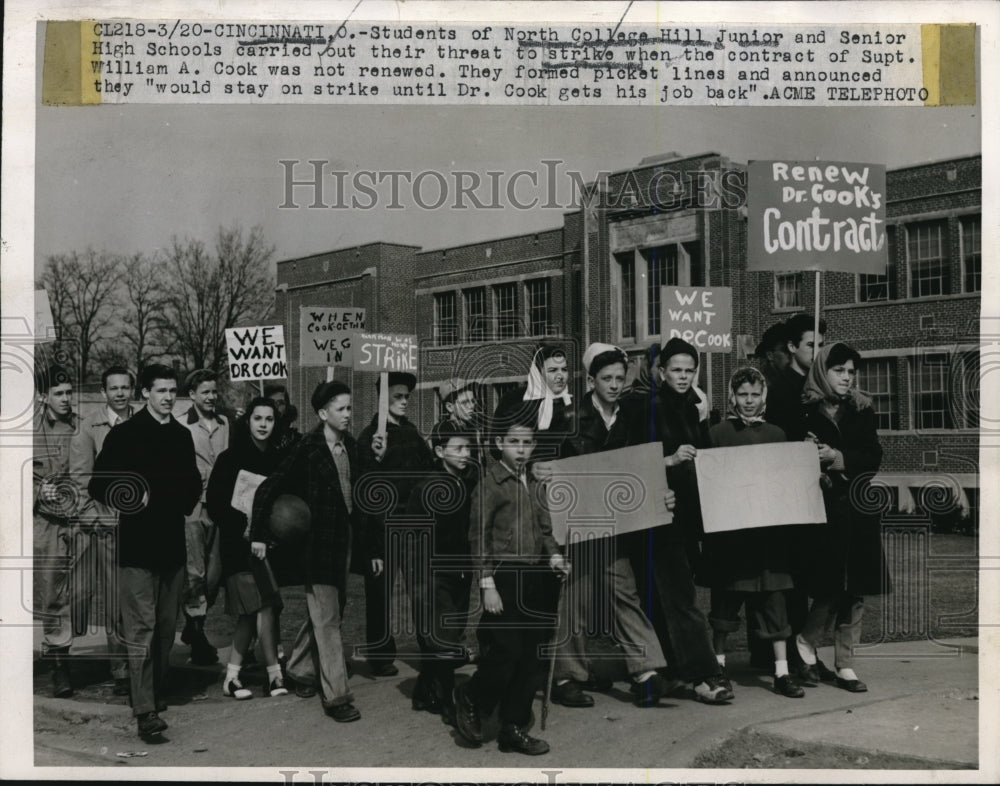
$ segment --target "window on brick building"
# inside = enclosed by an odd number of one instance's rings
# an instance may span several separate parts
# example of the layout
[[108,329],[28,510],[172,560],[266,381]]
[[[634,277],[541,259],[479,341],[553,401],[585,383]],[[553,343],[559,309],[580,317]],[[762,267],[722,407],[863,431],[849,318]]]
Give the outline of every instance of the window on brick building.
[[497,319],[497,338],[502,340],[519,337],[521,321],[518,306],[517,282],[509,282],[493,286],[495,308],[494,309]]
[[911,297],[924,297],[950,294],[950,270],[946,252],[947,246],[947,223],[942,220],[911,224],[906,227],[907,237],[907,261],[908,265]]
[[896,362],[894,358],[864,359],[858,369],[857,386],[872,398],[873,406],[876,416],[876,425],[878,429],[899,430],[899,412],[896,379]]
[[963,292],[981,292],[981,215],[963,217],[960,223],[963,275]]
[[456,308],[456,292],[444,292],[434,294],[434,336],[435,344],[440,345],[454,344],[458,342],[458,324]]
[[980,356],[978,350],[969,350],[958,355],[956,373],[952,377],[956,382],[956,386],[953,410],[955,419],[962,427],[970,429],[978,429],[980,424]]
[[803,275],[800,271],[791,273],[775,273],[775,308],[780,309],[802,308]]
[[616,255],[619,264],[621,286],[620,291],[620,333],[623,338],[634,338],[636,334],[636,276],[634,253]]
[[647,270],[647,295],[646,299],[647,309],[647,335],[659,335],[661,315],[660,287],[665,286],[676,286],[680,285],[679,274],[679,257],[677,244],[647,249],[643,249],[641,253],[646,262]]
[[472,289],[464,290],[463,295],[465,308],[466,328],[466,337],[469,342],[481,342],[489,339],[489,329],[486,305],[486,291],[484,286]]
[[895,264],[896,250],[895,232],[893,228],[889,228],[886,233],[887,241],[887,270],[885,274],[858,274],[858,302],[875,302],[893,300],[897,298],[896,285],[896,268]]
[[549,278],[530,280],[525,283],[528,311],[528,328],[531,336],[544,336],[549,334],[552,322],[551,317],[551,283]]
[[914,358],[914,424],[917,429],[949,429],[954,428],[950,398],[949,381],[951,366],[948,355],[944,353],[925,353]]

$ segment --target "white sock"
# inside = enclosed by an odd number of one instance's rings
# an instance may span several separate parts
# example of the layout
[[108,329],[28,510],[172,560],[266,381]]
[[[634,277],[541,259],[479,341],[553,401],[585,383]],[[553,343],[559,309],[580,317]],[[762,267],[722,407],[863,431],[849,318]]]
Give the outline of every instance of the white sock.
[[228,665],[227,663],[226,680],[227,683],[234,679],[238,679],[242,665],[238,664],[229,663]]
[[796,647],[804,663],[809,666],[817,664],[816,652],[812,645],[805,641],[801,634],[797,634],[795,641]]
[[269,684],[275,679],[281,677],[281,668],[280,664],[274,664],[266,667],[267,676]]
[[788,663],[787,659],[779,660],[775,659],[775,677],[789,676],[789,670]]
[[853,669],[849,668],[837,668],[837,676],[845,680],[858,680],[857,676]]
[[650,678],[656,674],[655,670],[650,670],[644,672],[640,674],[636,677],[636,683],[643,683],[647,682]]
[[724,668],[726,664],[726,658],[725,654],[716,654],[716,658],[719,665]]
[[569,683],[571,679],[563,679],[556,681],[556,686],[561,686]]

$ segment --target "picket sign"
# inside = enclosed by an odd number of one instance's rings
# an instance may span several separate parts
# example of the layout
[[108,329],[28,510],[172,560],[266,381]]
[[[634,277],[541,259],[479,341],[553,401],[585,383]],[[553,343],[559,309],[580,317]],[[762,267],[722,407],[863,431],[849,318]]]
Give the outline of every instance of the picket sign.
[[376,435],[385,437],[389,406],[388,391],[388,372],[407,372],[416,375],[418,363],[418,340],[415,334],[391,334],[356,332],[351,338],[355,370],[380,372],[378,421]]
[[283,325],[268,325],[233,328],[225,329],[225,335],[227,350],[227,365],[231,381],[260,381],[263,390],[263,380],[288,378]]
[[820,293],[822,270],[883,275],[887,273],[886,206],[886,165],[824,161],[750,161],[748,165],[748,270],[797,271],[815,270],[814,358],[819,349]]

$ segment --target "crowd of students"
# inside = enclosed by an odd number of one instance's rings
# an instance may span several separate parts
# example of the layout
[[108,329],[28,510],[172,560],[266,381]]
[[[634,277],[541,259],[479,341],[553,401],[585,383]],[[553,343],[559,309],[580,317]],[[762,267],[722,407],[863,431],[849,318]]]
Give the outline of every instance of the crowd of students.
[[[744,605],[753,664],[772,670],[775,693],[796,699],[823,680],[854,693],[868,689],[852,669],[865,596],[889,590],[878,520],[854,505],[882,460],[870,401],[854,384],[860,356],[844,343],[823,346],[825,325],[801,314],[768,330],[756,353],[762,367],[743,366],[730,376],[727,416],[713,418],[696,383],[700,358],[694,346],[674,337],[632,367],[624,350],[608,344],[592,344],[581,358],[585,392],[573,394],[565,349],[548,343],[534,354],[525,385],[508,392],[487,417],[476,381],[451,380],[440,392],[446,414],[426,439],[406,416],[416,377],[402,372],[387,375],[387,428],[380,432],[377,415],[353,438],[350,388],[340,381],[321,382],[310,397],[317,426],[299,435],[284,388],[252,400],[236,423],[215,412],[215,375],[200,370],[188,378],[193,410],[179,422],[170,414],[177,391],[176,373],[162,365],[143,369],[139,383],[147,407],[132,413],[128,371],[111,368],[101,381],[108,405],[88,431],[74,427],[62,372],[53,369],[40,386],[44,404],[36,449],[36,548],[55,548],[54,529],[85,526],[80,510],[98,510],[93,528],[117,533],[117,559],[120,619],[113,619],[116,686],[129,693],[141,736],[165,730],[162,685],[182,597],[192,661],[211,662],[218,655],[204,635],[204,616],[220,584],[237,625],[221,691],[230,698],[250,698],[239,672],[257,637],[266,665],[265,695],[320,696],[325,713],[340,723],[360,719],[350,687],[351,668],[341,629],[350,571],[364,575],[366,643],[357,649],[374,677],[397,674],[389,601],[399,574],[417,632],[419,674],[412,696],[412,709],[439,714],[472,744],[483,742],[483,717],[498,712],[500,750],[544,754],[548,743],[529,734],[540,674],[553,701],[567,707],[593,707],[592,691],[604,689],[587,659],[588,623],[595,601],[610,609],[610,634],[624,660],[635,705],[649,708],[666,696],[686,695],[709,705],[729,704],[735,695],[726,671],[726,636],[737,630]],[[704,533],[694,463],[699,450],[806,439],[816,445],[828,523]],[[554,537],[544,491],[557,459],[661,442],[669,494],[648,504],[670,508],[672,524],[561,547]],[[72,694],[65,656],[73,635],[62,618],[72,571],[62,580],[55,570],[41,573],[47,611],[44,653],[52,663],[55,695]],[[284,668],[278,622],[282,585],[304,585],[306,612]],[[299,541],[281,537],[273,518],[291,494],[308,512],[308,531]],[[462,637],[474,620],[479,651],[472,679],[456,684],[455,671],[470,659]],[[262,480],[249,507],[233,492],[246,475]],[[817,658],[816,648],[832,632],[835,646],[832,671]],[[70,506],[60,499],[60,472],[79,490]],[[59,465],[63,442],[91,462]],[[708,616],[696,604],[696,585],[712,589]]]

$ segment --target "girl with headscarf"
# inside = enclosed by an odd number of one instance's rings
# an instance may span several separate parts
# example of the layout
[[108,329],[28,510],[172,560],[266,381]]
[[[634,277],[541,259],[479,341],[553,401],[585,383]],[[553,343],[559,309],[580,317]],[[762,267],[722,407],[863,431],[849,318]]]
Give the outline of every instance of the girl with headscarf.
[[[789,672],[786,641],[790,634],[784,591],[793,587],[783,527],[766,527],[706,534],[703,543],[703,564],[699,582],[711,588],[711,608],[709,619],[713,632],[713,644],[720,667],[725,668],[725,650],[727,635],[739,629],[739,611],[743,604],[756,621],[755,632],[760,639],[771,642],[775,661],[774,691],[789,698],[801,698],[805,693]],[[784,431],[764,420],[767,395],[767,380],[759,370],[749,367],[736,369],[730,379],[728,418],[709,429],[711,447],[733,447],[786,441]]]
[[798,567],[802,572],[802,584],[814,601],[795,643],[808,669],[813,668],[809,680],[818,680],[816,646],[829,631],[834,631],[835,674],[829,674],[838,687],[855,693],[868,690],[853,670],[853,648],[859,643],[865,595],[889,593],[890,585],[881,539],[880,514],[871,504],[870,480],[880,465],[883,453],[877,437],[875,414],[869,398],[854,387],[860,355],[846,344],[838,343],[820,349],[811,367],[803,389],[804,416],[809,438],[816,443],[820,459],[827,524],[810,526]]
[[546,344],[536,349],[528,372],[527,385],[504,395],[496,410],[512,413],[528,413],[535,423],[536,447],[533,454],[532,472],[540,481],[549,475],[545,468],[548,461],[578,454],[569,439],[577,431],[573,398],[569,391],[568,361],[564,349],[560,345]]

